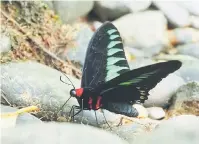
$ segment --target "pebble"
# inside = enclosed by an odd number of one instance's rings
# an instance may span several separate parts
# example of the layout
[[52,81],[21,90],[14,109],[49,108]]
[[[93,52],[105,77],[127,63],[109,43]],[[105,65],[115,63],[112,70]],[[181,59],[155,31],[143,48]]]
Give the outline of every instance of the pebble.
[[11,43],[10,38],[4,35],[1,35],[0,42],[0,53],[5,53],[10,51],[11,49]]
[[149,116],[149,118],[156,120],[159,120],[164,118],[165,116],[165,110],[164,112],[163,108],[159,107],[149,107],[151,108],[147,108]]

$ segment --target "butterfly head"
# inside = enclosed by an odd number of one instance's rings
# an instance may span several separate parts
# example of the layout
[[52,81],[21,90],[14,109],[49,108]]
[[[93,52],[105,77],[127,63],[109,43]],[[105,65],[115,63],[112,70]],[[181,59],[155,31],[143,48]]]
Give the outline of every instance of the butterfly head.
[[84,89],[82,88],[78,88],[80,89],[71,89],[70,93],[71,97],[76,97],[77,98],[82,96],[83,92]]

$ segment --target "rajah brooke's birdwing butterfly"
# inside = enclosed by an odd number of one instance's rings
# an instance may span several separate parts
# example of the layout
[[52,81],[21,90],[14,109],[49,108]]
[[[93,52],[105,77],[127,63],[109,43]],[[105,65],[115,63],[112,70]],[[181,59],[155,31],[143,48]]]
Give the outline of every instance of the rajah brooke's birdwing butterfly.
[[94,35],[90,41],[87,51],[84,65],[83,70],[83,74],[81,84],[81,88],[77,89],[73,89],[69,92],[72,97],[76,97],[80,106],[81,107],[86,110],[97,110],[100,108],[106,109],[116,113],[120,113],[120,111],[115,110],[109,107],[109,104],[126,104],[131,106],[132,110],[128,110],[125,112],[121,112],[123,114],[128,116],[132,116],[133,110],[132,104],[136,101],[144,102],[148,97],[148,92],[157,85],[158,81],[159,82],[169,74],[175,71],[180,68],[181,62],[176,60],[154,64],[136,69],[130,70],[125,54],[121,37],[116,27],[110,22],[106,22],[96,31]]

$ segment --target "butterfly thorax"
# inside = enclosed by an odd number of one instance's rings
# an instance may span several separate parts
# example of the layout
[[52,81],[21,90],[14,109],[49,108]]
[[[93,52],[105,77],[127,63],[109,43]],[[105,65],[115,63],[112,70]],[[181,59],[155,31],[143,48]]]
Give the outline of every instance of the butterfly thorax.
[[92,110],[90,109],[95,110],[96,110],[100,108],[101,106],[102,108],[102,103],[101,103],[102,98],[99,93],[95,91],[91,88],[83,88],[83,91],[81,96],[79,97],[77,97],[78,102],[81,108],[82,107],[83,109]]

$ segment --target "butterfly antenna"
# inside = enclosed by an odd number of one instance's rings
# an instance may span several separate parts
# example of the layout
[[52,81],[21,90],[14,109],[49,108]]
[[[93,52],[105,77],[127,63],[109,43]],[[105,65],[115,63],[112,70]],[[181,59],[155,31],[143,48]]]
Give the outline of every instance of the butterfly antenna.
[[112,129],[107,120],[104,113],[103,108],[102,111],[105,121],[110,129],[111,131]]
[[66,101],[60,108],[57,114],[61,111],[66,104],[70,99],[72,97],[69,97]]
[[62,75],[61,77],[60,75],[60,81],[68,85],[74,86],[73,87],[75,90],[75,87],[72,82],[69,78],[68,76],[63,73],[62,73],[70,82],[72,84],[67,83],[61,79]]

